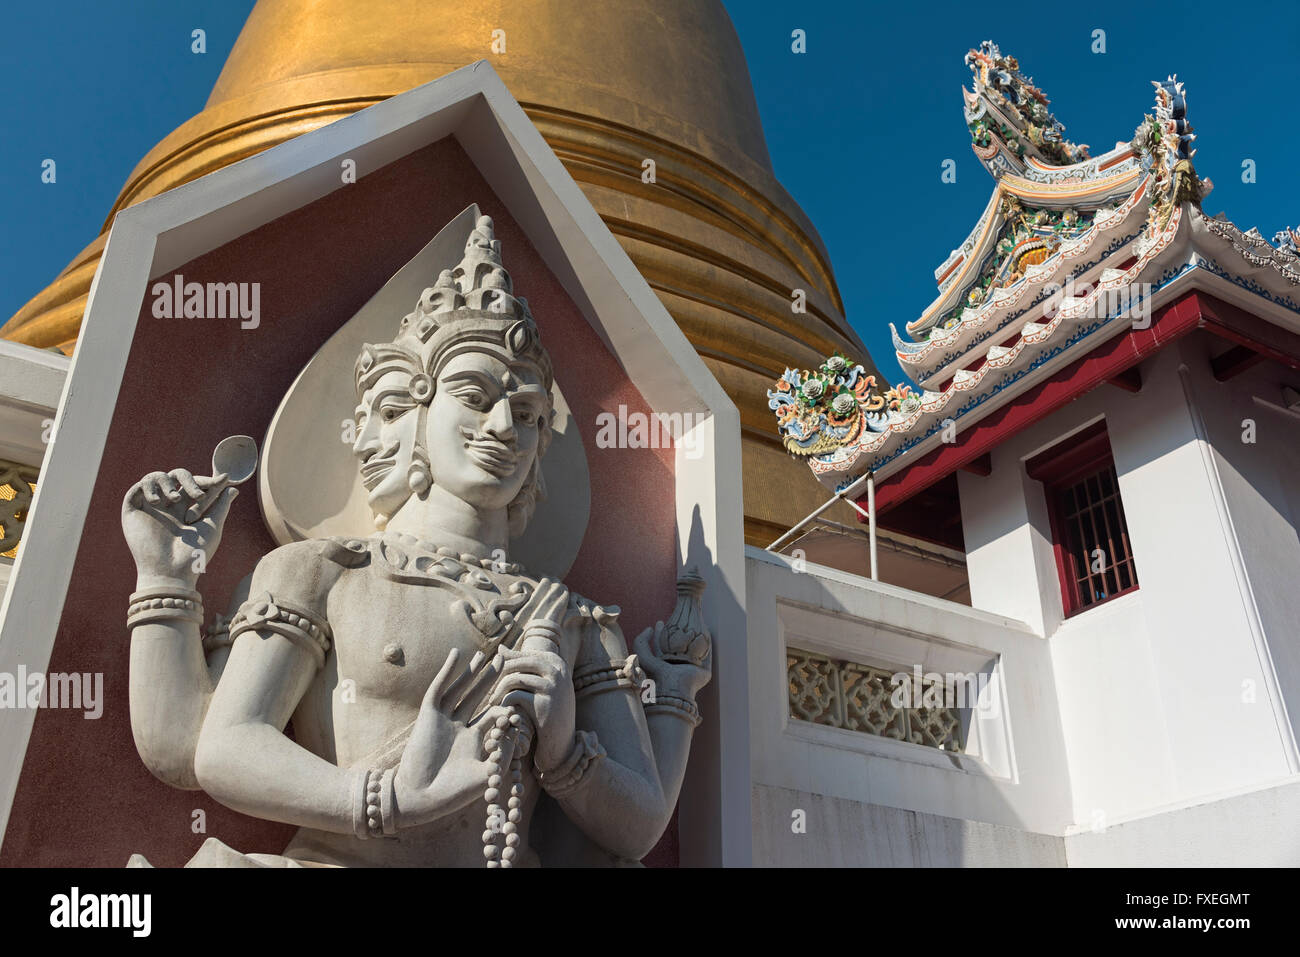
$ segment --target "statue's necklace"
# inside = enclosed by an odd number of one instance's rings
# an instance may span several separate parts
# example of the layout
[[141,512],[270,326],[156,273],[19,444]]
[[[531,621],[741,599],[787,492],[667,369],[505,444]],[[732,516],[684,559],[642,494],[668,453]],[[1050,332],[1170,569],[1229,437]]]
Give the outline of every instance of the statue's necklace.
[[[484,796],[487,807],[486,827],[483,833],[484,853],[488,867],[512,867],[518,854],[521,840],[519,826],[522,820],[525,788],[522,778],[522,765],[532,743],[534,727],[517,705],[510,705],[488,733],[485,748],[489,753],[489,775]],[[559,630],[554,622],[542,622],[528,625],[519,646],[526,651],[559,651]],[[510,774],[510,789],[504,816],[500,803],[504,754],[502,748],[508,734],[511,747]]]
[[[485,830],[482,835],[487,868],[511,868],[518,854],[520,842],[519,825],[522,819],[522,808],[525,789],[522,778],[522,753],[528,745],[524,719],[517,707],[512,706],[507,714],[501,715],[488,733],[485,748],[490,750],[489,758],[490,770],[484,797],[487,805]],[[504,812],[499,803],[503,778],[502,773],[503,745],[508,734],[511,738],[512,754],[509,766],[510,784],[507,806]]]
[[389,532],[384,535],[385,540],[410,548],[418,549],[444,560],[450,559],[470,568],[476,567],[502,574],[517,575],[523,572],[522,564],[504,561],[505,552],[500,550],[491,557],[481,557],[468,553],[460,553],[448,546],[435,544],[402,532]]

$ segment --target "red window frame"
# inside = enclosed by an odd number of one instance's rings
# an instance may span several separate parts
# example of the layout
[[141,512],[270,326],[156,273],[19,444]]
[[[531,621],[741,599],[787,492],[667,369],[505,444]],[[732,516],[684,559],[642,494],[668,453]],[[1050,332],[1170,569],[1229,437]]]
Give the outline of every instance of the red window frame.
[[[1076,615],[1138,589],[1139,583],[1111,448],[1103,419],[1025,462],[1029,477],[1043,483],[1047,501],[1053,546],[1065,617]],[[1099,546],[1106,557],[1101,573],[1092,571],[1092,553]]]

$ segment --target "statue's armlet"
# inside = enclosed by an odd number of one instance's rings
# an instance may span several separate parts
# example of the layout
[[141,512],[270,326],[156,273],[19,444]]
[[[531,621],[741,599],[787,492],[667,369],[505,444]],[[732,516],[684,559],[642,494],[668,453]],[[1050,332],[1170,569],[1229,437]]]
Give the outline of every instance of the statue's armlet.
[[[600,606],[580,600],[577,610],[582,616],[579,650],[572,673],[577,707],[576,722],[586,760],[591,760],[592,747],[599,741],[599,754],[607,754],[611,767],[596,775],[619,793],[637,793],[642,807],[657,813],[662,803],[662,792],[641,694],[646,677],[634,654],[630,655],[618,621],[619,608],[611,606]],[[604,818],[604,801],[588,806],[589,799],[576,799],[586,810],[579,815],[591,814]],[[593,739],[585,732],[595,732]]]
[[329,592],[344,569],[350,566],[350,552],[334,540],[295,542],[278,548],[264,556],[253,574],[248,598],[230,621],[230,640],[235,643],[242,634],[253,632],[265,638],[271,634],[280,635],[307,653],[318,669],[322,667],[332,643],[332,632],[326,616],[326,608]]

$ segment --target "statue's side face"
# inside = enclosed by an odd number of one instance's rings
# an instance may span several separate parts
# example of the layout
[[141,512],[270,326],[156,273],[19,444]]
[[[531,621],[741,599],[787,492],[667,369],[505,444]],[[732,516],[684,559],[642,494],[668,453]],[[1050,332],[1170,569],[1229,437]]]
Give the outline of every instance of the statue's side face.
[[357,436],[352,451],[359,459],[362,482],[368,493],[368,504],[375,514],[390,519],[411,495],[408,477],[417,435],[418,417],[413,411],[417,404],[409,394],[410,373],[395,369],[384,374],[364,393],[356,410]]
[[471,505],[487,509],[505,508],[521,490],[538,455],[540,422],[550,411],[550,397],[535,371],[530,366],[511,366],[495,355],[482,352],[468,352],[451,358],[440,372],[428,417],[427,440],[434,483]]

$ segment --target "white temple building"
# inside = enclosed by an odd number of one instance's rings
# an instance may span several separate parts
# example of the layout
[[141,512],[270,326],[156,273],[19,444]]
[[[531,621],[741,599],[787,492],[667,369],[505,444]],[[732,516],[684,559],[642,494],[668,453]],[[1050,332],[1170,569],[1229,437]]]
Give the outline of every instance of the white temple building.
[[[1211,184],[1195,174],[1183,86],[1174,78],[1155,84],[1156,104],[1133,138],[1096,157],[1064,140],[1044,96],[988,42],[966,58],[976,81],[965,97],[974,150],[995,180],[988,207],[966,241],[935,271],[940,296],[895,340],[899,361],[921,388],[884,391],[843,355],[812,371],[790,370],[769,394],[788,447],[829,490],[869,511],[869,483],[879,524],[960,551],[965,557],[970,609],[864,578],[868,544],[818,530],[816,518],[778,543],[783,557],[750,549],[749,599],[756,861],[775,863],[1163,865],[1300,864],[1297,732],[1300,715],[1300,592],[1300,267],[1294,230],[1268,240],[1200,209]],[[906,712],[890,703],[893,675],[919,668],[928,683],[969,684],[975,696]],[[770,703],[782,660],[788,669],[789,712]],[[781,814],[795,805],[808,811],[807,835],[791,833]]]

